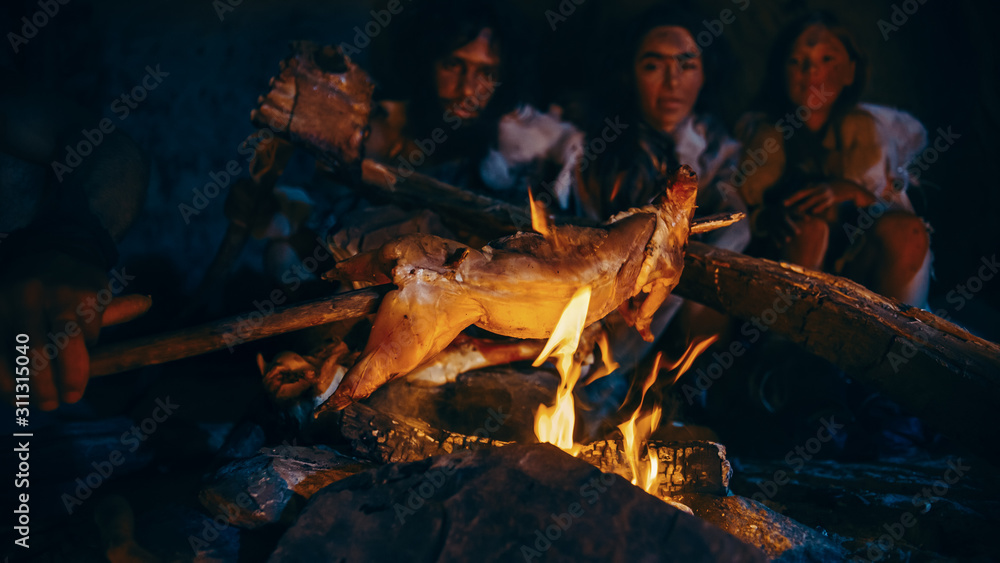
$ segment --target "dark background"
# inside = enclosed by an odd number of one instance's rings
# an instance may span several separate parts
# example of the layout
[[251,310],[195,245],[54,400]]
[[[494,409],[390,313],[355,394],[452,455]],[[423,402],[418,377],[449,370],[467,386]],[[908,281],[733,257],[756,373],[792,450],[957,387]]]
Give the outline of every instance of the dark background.
[[[191,202],[193,189],[201,187],[235,158],[246,172],[246,159],[236,148],[251,131],[248,114],[288,51],[288,40],[309,39],[328,44],[353,40],[353,27],[370,21],[369,9],[382,9],[384,1],[361,2],[245,0],[219,17],[211,0],[184,0],[144,2],[71,0],[15,54],[6,40],[0,48],[0,64],[17,69],[25,78],[74,100],[93,113],[94,127],[105,116],[134,138],[152,160],[152,178],[146,210],[122,248],[126,260],[143,255],[181,273],[171,284],[188,289],[199,279],[224,231],[223,194],[186,225],[177,205]],[[997,3],[991,0],[906,2],[919,9],[885,40],[876,22],[890,19],[894,6],[905,2],[885,0],[844,1],[752,0],[744,12],[732,0],[705,0],[696,4],[709,20],[728,7],[736,13],[736,21],[725,26],[723,36],[734,52],[719,113],[730,125],[747,107],[758,86],[771,40],[782,25],[806,8],[831,9],[852,29],[871,60],[872,73],[864,100],[908,110],[925,124],[933,141],[940,126],[962,136],[922,177],[923,185],[912,197],[934,229],[935,275],[931,307],[993,340],[998,340],[999,280],[983,282],[983,290],[960,311],[943,297],[958,284],[977,275],[982,259],[992,257],[1000,246],[1000,201],[995,164],[1000,153],[1000,120]],[[524,97],[543,107],[602,79],[598,72],[602,58],[614,48],[619,23],[651,3],[632,0],[584,0],[569,17],[552,31],[544,11],[558,8],[558,1],[510,3],[518,15],[519,40],[532,56],[522,61]],[[140,83],[148,64],[170,74],[126,119],[120,121],[110,108],[114,100]],[[5,2],[0,31],[21,33],[21,18],[40,11],[37,1]],[[393,21],[357,59],[373,66],[393,56],[383,38],[394,30]],[[306,181],[312,169],[301,157],[282,181],[292,185]],[[260,261],[252,244],[244,256],[244,266]],[[406,7],[422,0],[402,0],[406,16]]]

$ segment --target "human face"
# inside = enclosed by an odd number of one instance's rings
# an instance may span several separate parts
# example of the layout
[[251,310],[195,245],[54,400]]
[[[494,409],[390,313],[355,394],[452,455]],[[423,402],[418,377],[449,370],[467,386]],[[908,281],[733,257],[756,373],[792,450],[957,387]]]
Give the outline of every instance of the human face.
[[[843,90],[854,82],[856,64],[851,59],[844,44],[828,29],[820,24],[814,24],[806,29],[796,40],[786,63],[786,80],[789,98],[795,105],[807,107],[814,111],[829,111]],[[816,95],[815,92],[827,92],[823,95]]]
[[493,96],[500,62],[500,57],[493,45],[493,33],[489,28],[481,30],[474,40],[449,54],[436,62],[434,68],[438,97],[444,110],[453,114],[461,119],[477,118]]
[[704,82],[704,74],[700,49],[692,36],[686,29],[676,26],[660,26],[649,31],[643,39],[637,51],[634,63],[634,69],[641,113],[648,125],[667,133],[672,132],[692,111]]

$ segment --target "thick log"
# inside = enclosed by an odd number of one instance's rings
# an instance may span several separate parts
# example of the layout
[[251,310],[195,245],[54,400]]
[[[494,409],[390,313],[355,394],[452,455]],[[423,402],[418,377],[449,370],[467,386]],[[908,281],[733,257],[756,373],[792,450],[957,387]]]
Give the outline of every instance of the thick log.
[[754,258],[691,241],[687,252],[683,275],[675,293],[740,318],[759,322],[765,318],[768,328],[843,369],[849,376],[885,394],[915,415],[993,462],[1000,461],[1000,454],[993,444],[1000,443],[1000,429],[993,414],[1000,403],[1000,346],[977,337],[959,327],[928,312],[883,297],[847,279],[786,264]]
[[356,318],[375,312],[382,297],[392,287],[380,286],[350,292],[277,309],[274,313],[260,319],[246,315],[238,316],[170,333],[146,337],[97,348],[91,356],[91,376],[109,375],[148,365],[154,365],[216,351],[259,339],[338,321]]

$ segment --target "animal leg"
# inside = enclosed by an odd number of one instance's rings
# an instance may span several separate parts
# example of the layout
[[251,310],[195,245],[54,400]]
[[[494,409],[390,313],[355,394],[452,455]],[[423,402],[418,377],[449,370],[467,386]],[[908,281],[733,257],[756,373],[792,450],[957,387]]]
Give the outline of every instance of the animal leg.
[[358,361],[349,371],[339,387],[320,410],[341,409],[356,401],[367,397],[379,387],[391,380],[408,373],[445,348],[462,330],[478,321],[483,315],[482,307],[464,292],[448,285],[415,281],[387,294],[380,307],[366,347]]

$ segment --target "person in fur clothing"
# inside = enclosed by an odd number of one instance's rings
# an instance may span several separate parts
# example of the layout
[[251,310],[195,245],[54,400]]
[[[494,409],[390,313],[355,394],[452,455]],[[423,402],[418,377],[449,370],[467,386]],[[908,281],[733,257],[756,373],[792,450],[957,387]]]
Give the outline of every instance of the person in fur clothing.
[[865,84],[866,63],[852,36],[828,13],[814,13],[798,19],[778,37],[758,105],[764,111],[745,115],[736,131],[745,141],[745,153],[734,181],[751,209],[751,224],[755,238],[751,252],[848,277],[877,292],[915,306],[925,306],[931,260],[928,227],[915,213],[906,190],[914,181],[912,160],[926,144],[927,132],[915,118],[899,110],[858,102]]

